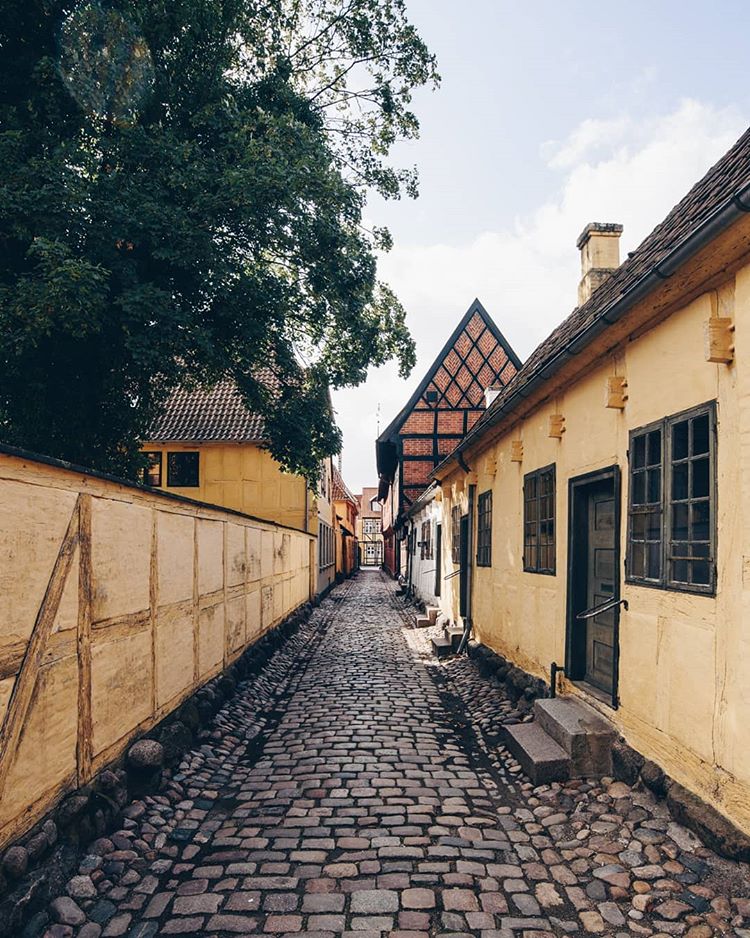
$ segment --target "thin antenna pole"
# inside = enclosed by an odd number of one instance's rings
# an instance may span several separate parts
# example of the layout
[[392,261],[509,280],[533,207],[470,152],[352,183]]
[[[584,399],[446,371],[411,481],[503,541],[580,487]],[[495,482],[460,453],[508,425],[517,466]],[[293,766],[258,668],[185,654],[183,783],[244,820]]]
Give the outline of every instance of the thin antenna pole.
[[377,431],[376,436],[379,437],[380,435],[380,425],[381,405],[379,401],[377,404]]

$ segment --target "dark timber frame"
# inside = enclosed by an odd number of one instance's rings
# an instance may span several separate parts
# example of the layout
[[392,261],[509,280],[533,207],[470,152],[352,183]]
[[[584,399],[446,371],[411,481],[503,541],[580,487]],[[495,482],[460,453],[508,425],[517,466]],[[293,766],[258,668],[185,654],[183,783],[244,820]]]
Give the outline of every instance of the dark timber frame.
[[[615,564],[617,591],[619,597],[622,581],[621,534],[622,512],[621,495],[622,489],[620,465],[612,465],[570,479],[568,485],[568,536],[565,665],[567,677],[573,681],[582,681],[585,673],[586,652],[585,643],[585,630],[575,616],[586,608],[585,582],[581,582],[582,540],[588,536],[582,518],[582,506],[586,504],[584,497],[585,489],[597,483],[612,480],[615,506]],[[613,709],[617,709],[619,705],[618,687],[619,681],[619,605],[614,610],[613,661],[612,693],[610,702]],[[584,684],[588,691],[595,690],[588,684]]]
[[[506,386],[521,367],[520,360],[479,300],[475,299],[459,322],[406,404],[377,439],[376,448],[381,498],[385,499],[389,486],[398,478],[399,505],[394,506],[397,518],[409,509],[429,483],[424,477],[423,467],[430,471],[460,442],[486,409],[482,391],[489,385]],[[405,431],[404,426],[413,414],[424,415],[423,426]],[[447,425],[440,416],[450,413],[458,416]],[[461,351],[461,342],[468,343],[468,347]],[[495,360],[499,350],[503,359]],[[452,355],[453,363],[447,364]]]

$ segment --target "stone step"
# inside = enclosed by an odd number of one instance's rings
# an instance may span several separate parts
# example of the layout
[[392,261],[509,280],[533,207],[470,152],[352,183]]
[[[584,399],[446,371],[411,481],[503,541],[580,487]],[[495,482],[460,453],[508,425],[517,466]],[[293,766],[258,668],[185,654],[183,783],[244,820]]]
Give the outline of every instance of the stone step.
[[427,606],[425,610],[425,614],[429,617],[432,625],[436,624],[437,617],[440,611],[438,606]]
[[505,725],[503,729],[504,743],[519,763],[525,773],[536,786],[554,781],[563,781],[569,778],[570,761],[566,752],[535,722],[528,723]]
[[416,616],[416,628],[426,628],[431,626],[434,624],[429,617],[424,615]]
[[445,658],[453,652],[452,642],[448,639],[444,637],[436,637],[431,640],[433,652],[439,659]]
[[549,699],[536,699],[534,707],[535,722],[565,751],[571,762],[571,776],[575,777],[611,775],[612,769],[612,745],[617,735],[611,724],[592,708],[578,699],[568,696]]
[[445,626],[443,632],[446,638],[451,642],[453,651],[456,652],[460,644],[464,631],[462,626]]

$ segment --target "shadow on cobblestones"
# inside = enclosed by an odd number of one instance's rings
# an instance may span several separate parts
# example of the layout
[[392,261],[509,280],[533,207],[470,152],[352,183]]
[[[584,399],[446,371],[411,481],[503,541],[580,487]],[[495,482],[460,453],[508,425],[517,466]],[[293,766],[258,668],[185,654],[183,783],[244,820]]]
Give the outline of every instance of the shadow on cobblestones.
[[[411,630],[394,598],[394,587],[377,573],[363,573],[339,587],[219,713],[201,745],[187,755],[160,793],[130,804],[122,831],[95,843],[66,891],[50,908],[49,938],[153,938],[158,935],[314,935],[320,938],[463,936],[540,938],[563,934],[680,935],[697,938],[732,932],[750,938],[747,868],[719,860],[671,821],[651,795],[608,780],[533,788],[496,744],[497,721],[509,716],[508,704],[466,658],[439,665],[427,657],[423,636]],[[38,920],[34,937],[49,926]]]

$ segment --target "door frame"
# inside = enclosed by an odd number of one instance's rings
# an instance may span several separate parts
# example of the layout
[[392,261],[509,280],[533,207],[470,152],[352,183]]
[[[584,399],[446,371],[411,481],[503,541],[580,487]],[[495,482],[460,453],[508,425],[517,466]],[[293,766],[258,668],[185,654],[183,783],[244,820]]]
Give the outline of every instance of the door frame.
[[[617,598],[621,598],[621,590],[624,580],[621,568],[621,518],[622,514],[621,493],[621,470],[616,464],[571,478],[568,483],[568,534],[565,657],[565,672],[570,680],[581,683],[588,692],[607,699],[607,695],[583,681],[580,665],[581,652],[578,646],[575,617],[580,609],[576,602],[578,587],[575,578],[576,571],[574,562],[581,536],[581,515],[582,493],[587,487],[600,482],[611,480],[613,484],[615,507],[615,566],[616,576],[615,585]],[[620,654],[619,641],[620,605],[614,608],[613,639],[613,675],[610,705],[614,710],[619,707],[619,664]],[[585,645],[584,641],[583,660],[585,675]]]
[[469,598],[470,554],[471,549],[470,538],[470,515],[466,513],[461,515],[460,522],[459,580],[459,615],[465,620],[469,613]]
[[441,596],[442,562],[442,524],[438,522],[436,525],[435,547],[434,545],[436,563],[435,570],[435,579],[434,594],[437,598]]

